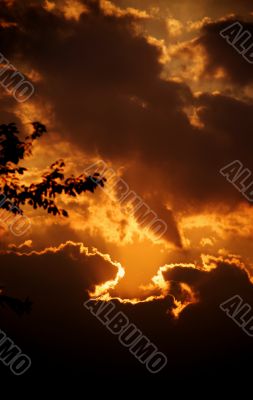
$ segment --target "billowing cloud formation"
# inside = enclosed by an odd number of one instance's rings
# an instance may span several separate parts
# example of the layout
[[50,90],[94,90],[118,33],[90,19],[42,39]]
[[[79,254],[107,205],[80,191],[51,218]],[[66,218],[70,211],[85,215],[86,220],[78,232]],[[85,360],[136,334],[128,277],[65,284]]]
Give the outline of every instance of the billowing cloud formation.
[[[116,337],[106,332],[106,328],[81,305],[87,297],[84,289],[102,281],[97,275],[104,275],[102,280],[111,279],[117,268],[98,254],[90,255],[78,244],[69,243],[57,249],[48,249],[43,252],[23,256],[13,253],[2,255],[2,276],[10,293],[14,292],[22,297],[28,295],[33,302],[31,313],[19,320],[11,310],[1,309],[1,322],[9,336],[13,337],[32,359],[33,366],[25,378],[38,380],[43,372],[44,382],[68,376],[71,381],[74,376],[76,383],[85,376],[91,376],[95,371],[98,377],[112,374],[119,379],[136,375],[144,378],[151,377],[144,367],[124,348],[118,342]],[[152,302],[140,302],[136,304],[115,302],[117,310],[124,312],[134,324],[167,355],[168,363],[159,378],[176,380],[195,377],[216,376],[223,371],[234,377],[238,374],[238,367],[245,374],[247,365],[242,362],[243,357],[252,355],[251,339],[218,307],[222,302],[235,295],[241,296],[246,303],[253,304],[253,287],[246,272],[236,260],[230,260],[210,258],[203,270],[187,266],[175,266],[163,272],[164,280],[169,282],[174,297],[168,294],[162,299],[157,299]],[[175,320],[173,314],[175,305],[174,298],[183,299],[186,295],[183,286],[179,287],[179,283],[191,288],[197,293],[197,301],[185,308]]]
[[[94,290],[96,285],[101,285],[105,282],[113,281],[119,272],[120,264],[113,263],[108,255],[104,255],[100,253],[95,249],[90,252],[80,243],[67,242],[66,244],[46,249],[39,252],[33,251],[27,251],[26,246],[17,247],[16,252],[13,250],[9,250],[1,254],[2,265],[1,270],[1,284],[6,287],[9,295],[14,295],[21,298],[28,296],[32,297],[34,302],[34,309],[44,307],[42,300],[44,296],[48,302],[55,302],[59,305],[55,288],[58,284],[61,285],[61,292],[68,298],[68,293],[76,290],[79,296],[83,296],[86,292]],[[45,282],[48,281],[48,289],[42,287],[41,282]],[[26,281],[25,285],[20,285],[20,279]]]
[[[14,62],[36,72],[41,78],[36,84],[35,105],[43,107],[42,103],[50,104],[54,113],[53,125],[65,138],[89,153],[99,153],[103,158],[127,163],[130,157],[136,160],[135,169],[126,171],[125,175],[129,184],[138,194],[148,197],[154,209],[162,213],[169,225],[168,239],[180,244],[179,232],[173,225],[173,221],[162,209],[168,203],[174,211],[185,211],[192,207],[206,206],[211,202],[234,204],[244,200],[231,186],[225,184],[218,171],[227,162],[235,158],[242,158],[250,169],[251,165],[247,152],[250,147],[237,140],[241,135],[241,120],[245,121],[244,140],[251,140],[252,104],[222,95],[204,94],[196,100],[187,85],[161,79],[162,65],[159,61],[161,49],[137,32],[136,24],[139,18],[131,12],[120,15],[113,13],[109,15],[96,1],[84,2],[89,11],[81,13],[79,19],[69,19],[57,9],[43,8],[32,2],[26,8],[20,8],[19,3],[3,11],[6,20],[15,22],[17,26],[1,29],[2,52]],[[250,68],[219,35],[219,25],[209,24],[203,28],[203,34],[198,41],[210,52],[208,69],[215,68],[215,63],[212,59],[212,40],[219,41],[221,54],[231,54],[245,70]],[[202,128],[193,126],[184,110],[195,106]],[[238,71],[237,65],[226,58],[226,67],[233,78],[233,70]],[[145,185],[141,184],[138,170],[150,177]],[[237,72],[238,79],[250,79],[250,72],[244,73]],[[218,66],[224,64],[223,59],[216,56]],[[157,190],[160,197],[154,195]]]

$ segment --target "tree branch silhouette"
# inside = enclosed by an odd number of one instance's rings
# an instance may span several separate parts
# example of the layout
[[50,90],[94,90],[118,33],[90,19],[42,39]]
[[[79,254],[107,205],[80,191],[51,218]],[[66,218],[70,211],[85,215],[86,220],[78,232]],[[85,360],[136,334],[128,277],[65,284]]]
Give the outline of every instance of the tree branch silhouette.
[[62,194],[75,197],[86,191],[93,193],[98,186],[104,186],[106,179],[97,173],[92,176],[81,175],[77,177],[71,176],[65,179],[64,170],[65,164],[63,160],[59,160],[52,164],[47,172],[43,174],[41,182],[32,184],[28,186],[20,183],[20,177],[27,169],[19,165],[24,158],[32,154],[32,150],[33,142],[47,132],[46,126],[38,122],[32,122],[33,132],[22,141],[19,137],[20,133],[15,123],[4,125],[0,125],[0,176],[3,182],[0,186],[0,194],[11,200],[12,204],[8,203],[4,203],[1,207],[14,213],[22,212],[22,206],[27,204],[33,207],[34,209],[41,208],[54,215],[61,215],[68,218],[68,211],[58,208],[55,201],[56,197]]

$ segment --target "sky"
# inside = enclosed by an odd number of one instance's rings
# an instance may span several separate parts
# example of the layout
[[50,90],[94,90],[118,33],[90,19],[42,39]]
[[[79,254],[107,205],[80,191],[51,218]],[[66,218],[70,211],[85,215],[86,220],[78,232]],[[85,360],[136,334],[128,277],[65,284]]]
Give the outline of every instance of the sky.
[[[202,377],[215,384],[227,374],[233,380],[250,373],[247,364],[252,354],[252,339],[220,309],[220,304],[237,295],[253,308],[253,214],[251,202],[219,171],[237,159],[248,172],[253,171],[252,147],[253,143],[253,66],[219,33],[237,21],[250,33],[249,43],[253,43],[253,0],[112,0],[2,0],[0,11],[0,53],[34,85],[35,93],[28,101],[19,104],[1,85],[0,90],[0,124],[16,123],[24,135],[29,131],[31,121],[41,121],[49,131],[35,143],[32,154],[21,163],[28,169],[22,178],[24,182],[36,182],[54,161],[64,159],[66,166],[66,175],[79,175],[87,171],[96,172],[97,163],[102,161],[106,167],[104,175],[108,180],[104,188],[72,198],[60,196],[56,203],[68,210],[69,218],[49,215],[43,210],[33,210],[27,205],[23,210],[31,222],[31,228],[22,237],[15,237],[4,224],[0,225],[0,285],[8,296],[32,301],[31,313],[20,317],[7,308],[0,308],[1,328],[32,358],[32,367],[21,377],[25,381],[40,379],[42,373],[46,381],[64,377],[81,383],[84,378],[95,375],[100,378],[127,380],[144,380],[150,383],[169,383],[177,387],[183,381],[195,382]],[[87,299],[112,302],[167,356],[168,362],[159,374],[151,374],[82,304]],[[133,207],[133,203],[121,201],[122,191],[114,181],[124,183],[166,226],[166,231],[158,237],[154,229],[145,229]],[[16,379],[4,365],[0,365],[1,371],[7,378]]]

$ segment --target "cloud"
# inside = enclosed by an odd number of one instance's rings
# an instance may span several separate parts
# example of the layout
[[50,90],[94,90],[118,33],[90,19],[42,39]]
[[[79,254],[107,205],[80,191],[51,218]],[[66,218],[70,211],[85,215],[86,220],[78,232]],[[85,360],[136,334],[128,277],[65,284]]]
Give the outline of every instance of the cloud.
[[[47,300],[43,307],[47,307],[53,301],[62,301],[63,299],[56,299],[53,287],[59,284],[62,280],[65,282],[61,292],[63,296],[75,290],[82,296],[85,292],[94,290],[95,286],[114,279],[118,272],[119,266],[111,261],[110,256],[101,254],[95,248],[90,252],[83,244],[70,241],[57,247],[46,248],[40,251],[31,250],[29,251],[24,247],[30,247],[30,243],[25,242],[23,246],[19,246],[14,250],[1,251],[1,258],[3,265],[1,269],[1,278],[7,288],[10,295],[14,293],[21,298],[28,295],[33,299],[36,313],[36,299],[40,297],[46,296]],[[48,289],[40,287],[40,281],[46,282],[48,280]],[[21,276],[25,283],[24,287],[20,284],[19,280]]]
[[[81,244],[68,243],[57,248],[47,249],[41,252],[32,252],[25,256],[16,254],[12,251],[2,256],[1,278],[5,281],[8,291],[22,298],[28,295],[33,302],[32,313],[19,319],[11,310],[1,309],[1,328],[31,357],[33,367],[24,379],[40,379],[43,371],[44,383],[68,377],[69,381],[83,382],[83,375],[90,377],[96,372],[98,377],[113,375],[119,379],[133,378],[137,373],[138,379],[151,377],[144,367],[124,348],[118,342],[116,337],[106,332],[105,327],[82,306],[83,302],[87,297],[85,290],[96,283],[110,279],[117,272],[117,267],[96,252],[89,255]],[[158,298],[148,302],[139,302],[135,304],[114,300],[117,310],[124,312],[128,317],[159,349],[165,353],[169,361],[167,367],[158,375],[162,382],[171,379],[175,382],[208,375],[217,382],[222,371],[240,380],[240,376],[247,373],[247,364],[240,362],[245,357],[251,357],[251,339],[219,308],[219,304],[236,294],[240,295],[248,304],[253,304],[253,288],[248,275],[236,260],[221,258],[209,258],[204,269],[175,265],[163,270],[163,279],[170,284],[170,289],[173,294],[165,294],[163,298]],[[196,293],[197,300],[183,309],[176,320],[172,312],[177,305],[175,300],[181,301],[189,299],[188,287]],[[3,369],[3,376],[9,373]]]
[[[38,108],[43,103],[52,105],[55,115],[54,129],[58,129],[67,140],[71,140],[72,144],[92,153],[99,152],[103,157],[124,160],[143,146],[143,134],[147,135],[148,141],[145,145],[147,150],[144,154],[149,152],[153,134],[160,122],[160,112],[157,101],[163,109],[166,101],[172,110],[165,120],[172,124],[185,125],[185,121],[180,121],[181,116],[180,105],[184,102],[183,98],[191,96],[189,90],[181,85],[170,84],[160,80],[161,65],[159,61],[160,53],[158,46],[149,44],[145,38],[135,32],[134,23],[140,18],[133,13],[107,16],[103,9],[95,8],[95,1],[89,14],[80,14],[79,21],[67,20],[61,15],[32,5],[22,10],[16,5],[17,11],[11,9],[11,14],[18,25],[13,31],[9,42],[9,33],[1,32],[5,39],[4,52],[14,60],[18,57],[21,64],[28,65],[42,78],[36,84],[36,93],[34,101]],[[177,236],[169,235],[175,242],[179,242],[173,219],[169,217],[168,222],[171,226],[171,232],[175,231]],[[48,26],[47,37],[38,52],[38,45],[44,35],[44,26]],[[148,102],[148,110],[142,109],[138,103],[143,99]],[[13,42],[17,44],[16,48],[11,47]],[[62,94],[63,86],[67,96]],[[31,20],[38,21],[31,25]],[[138,102],[133,101],[135,97]]]
[[179,20],[172,18],[168,18],[167,23],[167,27],[169,35],[171,35],[171,37],[176,37],[181,35],[183,30],[183,26],[181,22]]
[[220,35],[220,32],[234,23],[237,22],[241,23],[243,30],[251,33],[251,41],[249,38],[249,43],[253,44],[253,22],[249,20],[241,20],[240,18],[232,17],[205,24],[202,29],[202,33],[196,43],[198,45],[200,44],[205,49],[206,55],[206,63],[204,73],[203,75],[210,75],[215,76],[218,70],[222,68],[225,74],[225,78],[235,84],[243,87],[243,86],[251,84],[253,80],[252,73],[252,65],[246,61],[242,55]]
[[[31,68],[42,78],[35,83],[36,93],[34,100],[35,109],[45,109],[45,104],[52,109],[51,129],[60,132],[62,141],[69,141],[74,150],[78,147],[80,151],[91,156],[98,156],[111,161],[112,165],[127,166],[122,175],[131,189],[146,200],[158,215],[168,224],[167,239],[180,247],[182,241],[177,220],[182,212],[190,213],[207,208],[212,204],[234,207],[244,201],[239,193],[221,177],[218,171],[226,163],[240,158],[249,168],[253,168],[249,152],[252,126],[252,106],[247,99],[236,99],[228,94],[203,93],[197,97],[186,84],[162,78],[163,65],[160,61],[161,49],[135,28],[139,18],[131,13],[107,15],[97,2],[84,2],[89,9],[89,13],[82,13],[78,20],[66,19],[63,14],[43,9],[39,4],[20,9],[19,4],[4,10],[6,17],[16,22],[17,26],[0,30],[3,41],[3,52],[15,63]],[[218,40],[222,50],[224,45],[232,58],[239,56],[218,34],[218,28],[228,23],[224,21],[204,24],[201,35],[195,43],[206,49],[213,40]],[[251,75],[243,72],[249,67],[244,63],[234,67],[239,79],[251,79]],[[226,61],[226,76],[233,75],[233,66]],[[220,61],[216,68],[225,67],[223,58],[215,58]],[[203,79],[209,70],[215,72],[215,62],[213,67],[206,67]],[[194,110],[194,122],[188,113],[189,109]],[[211,66],[213,54],[211,50],[208,61]],[[3,118],[11,118],[9,111]],[[244,143],[240,140],[243,131]]]

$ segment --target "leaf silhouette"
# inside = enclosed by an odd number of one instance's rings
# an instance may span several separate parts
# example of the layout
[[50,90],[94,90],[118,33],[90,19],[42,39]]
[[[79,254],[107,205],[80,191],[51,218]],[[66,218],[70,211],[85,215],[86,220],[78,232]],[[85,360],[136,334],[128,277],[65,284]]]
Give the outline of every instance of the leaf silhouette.
[[92,176],[87,177],[83,175],[76,177],[73,176],[66,178],[64,173],[65,163],[62,159],[56,161],[49,167],[48,171],[43,174],[40,183],[33,183],[28,186],[20,183],[20,175],[24,175],[27,169],[18,165],[22,160],[32,154],[32,146],[34,141],[47,133],[46,126],[37,121],[32,123],[33,131],[31,135],[27,136],[23,142],[20,138],[20,133],[16,125],[13,123],[6,125],[0,125],[0,175],[2,183],[0,183],[0,193],[7,197],[12,203],[3,203],[0,207],[15,214],[23,212],[21,207],[27,204],[35,209],[42,208],[54,216],[61,215],[68,218],[68,212],[65,210],[59,210],[56,203],[56,198],[64,193],[69,196],[76,197],[86,191],[93,193],[98,186],[103,187],[106,180],[97,173]]

